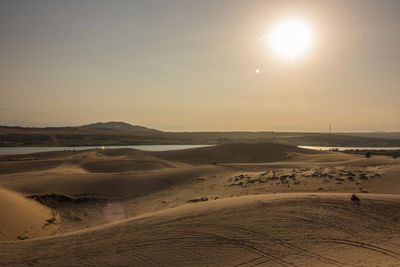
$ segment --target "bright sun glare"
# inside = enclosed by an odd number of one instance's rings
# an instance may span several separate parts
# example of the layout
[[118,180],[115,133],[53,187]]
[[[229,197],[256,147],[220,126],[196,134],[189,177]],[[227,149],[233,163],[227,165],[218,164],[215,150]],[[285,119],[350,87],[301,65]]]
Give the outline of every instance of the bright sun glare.
[[282,22],[275,27],[268,37],[269,43],[273,50],[279,55],[288,58],[294,58],[303,55],[310,47],[312,43],[312,32],[309,26],[305,23],[299,20],[292,19]]

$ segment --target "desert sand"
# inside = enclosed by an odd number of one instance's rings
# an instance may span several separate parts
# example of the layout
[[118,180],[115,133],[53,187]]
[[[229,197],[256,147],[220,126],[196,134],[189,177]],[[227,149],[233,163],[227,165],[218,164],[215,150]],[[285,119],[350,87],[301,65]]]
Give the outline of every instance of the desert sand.
[[[49,152],[25,155],[0,156],[0,266],[43,265],[62,266],[325,266],[400,266],[400,159],[382,156],[365,157],[337,152],[324,152],[301,149],[293,146],[272,144],[228,144],[216,146],[174,151],[150,152],[128,149]],[[360,201],[349,200],[355,193]]]

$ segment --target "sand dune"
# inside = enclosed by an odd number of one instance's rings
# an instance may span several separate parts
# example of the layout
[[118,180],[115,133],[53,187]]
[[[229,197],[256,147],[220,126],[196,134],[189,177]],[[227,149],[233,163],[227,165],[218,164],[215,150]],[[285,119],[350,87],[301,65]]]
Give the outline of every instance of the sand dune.
[[30,238],[47,235],[56,232],[58,223],[56,214],[52,213],[51,209],[41,205],[35,201],[26,199],[22,196],[4,189],[0,189],[0,241]]
[[350,265],[354,266],[399,264],[400,257],[398,220],[400,220],[399,198],[390,196],[380,197],[362,196],[360,205],[350,201],[348,195],[332,194],[288,194],[270,196],[266,195],[235,198],[211,202],[188,205],[135,218],[67,235],[29,241],[0,244],[2,255],[0,261],[2,265],[29,263],[41,265],[83,265],[154,266],[200,266],[211,265],[222,266],[286,265],[307,266],[319,266]]
[[255,163],[266,162],[270,162],[288,159],[292,153],[315,154],[319,154],[322,152],[304,149],[293,146],[266,143],[262,144],[254,144],[236,143],[234,144],[222,144],[224,145],[205,147],[192,149],[171,151],[167,151],[154,153],[159,157],[173,161],[177,161],[195,164],[231,163],[246,163],[251,162]]
[[143,160],[103,160],[99,161],[86,162],[81,164],[80,163],[80,167],[90,172],[97,173],[114,173],[121,172],[138,171],[157,170],[167,168],[171,168],[172,166],[166,163],[161,161]]
[[272,144],[228,144],[224,145],[182,150],[158,152],[143,151],[132,149],[114,149],[81,151],[49,152],[22,155],[4,156],[0,157],[0,174],[13,174],[23,172],[37,172],[59,168],[66,164],[71,168],[75,166],[89,172],[102,173],[116,173],[142,171],[158,170],[179,167],[183,164],[193,164],[197,165],[229,163],[260,163],[271,162],[290,159],[299,154],[317,155],[325,153],[323,152],[303,149],[292,146]]
[[156,170],[181,166],[181,164],[162,159],[152,156],[149,152],[132,149],[110,149],[108,150],[101,150],[79,151],[72,152],[68,151],[62,152],[47,152],[24,155],[4,156],[0,157],[0,174],[13,174],[23,172],[36,172],[47,171],[67,165],[70,168],[77,167],[89,172],[102,173],[115,173],[141,171]]
[[[0,248],[0,265],[18,265],[23,264],[74,266],[78,265],[161,266],[268,266],[285,265],[308,266],[349,265],[355,266],[400,264],[399,216],[400,198],[393,194],[400,194],[400,160],[382,156],[369,159],[361,156],[332,152],[310,151],[291,146],[271,144],[231,144],[177,151],[154,152],[126,149],[53,152],[0,157],[0,173],[1,237]],[[354,192],[361,198],[359,204],[349,199]]]

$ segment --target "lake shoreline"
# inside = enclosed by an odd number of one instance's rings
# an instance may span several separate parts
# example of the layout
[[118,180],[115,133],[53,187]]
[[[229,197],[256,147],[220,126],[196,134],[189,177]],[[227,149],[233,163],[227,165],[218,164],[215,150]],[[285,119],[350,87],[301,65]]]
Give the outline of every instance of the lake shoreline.
[[[138,149],[146,151],[162,151],[177,150],[212,146],[214,145],[204,144],[202,145],[112,145],[104,146],[100,145],[96,146],[22,146],[0,147],[0,155],[10,155],[27,154],[44,152],[61,151],[91,150],[92,149],[124,149],[128,148],[133,149]],[[391,147],[387,146],[383,147],[353,147],[311,146],[296,146],[301,148],[324,151],[337,151],[341,152],[352,151],[358,151],[359,153],[367,151],[400,151],[400,147]]]

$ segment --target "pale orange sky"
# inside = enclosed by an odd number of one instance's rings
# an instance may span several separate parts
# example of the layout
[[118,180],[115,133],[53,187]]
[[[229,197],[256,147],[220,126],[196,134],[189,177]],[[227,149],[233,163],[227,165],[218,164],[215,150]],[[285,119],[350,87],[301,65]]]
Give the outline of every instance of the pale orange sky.
[[[163,130],[184,131],[274,130],[279,131],[327,131],[330,122],[334,131],[400,131],[400,2],[395,0],[309,1],[222,1],[194,1],[188,0],[174,1],[26,1],[2,0],[0,6],[0,125],[45,126],[79,125],[100,121],[123,121]],[[269,34],[279,22],[293,16],[309,23],[314,35],[314,42],[306,55],[289,61],[280,57],[265,44],[258,41],[261,36]]]

